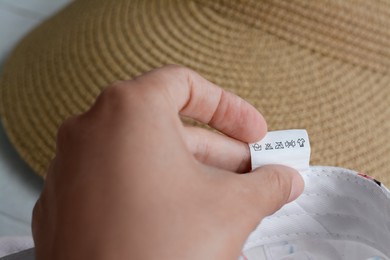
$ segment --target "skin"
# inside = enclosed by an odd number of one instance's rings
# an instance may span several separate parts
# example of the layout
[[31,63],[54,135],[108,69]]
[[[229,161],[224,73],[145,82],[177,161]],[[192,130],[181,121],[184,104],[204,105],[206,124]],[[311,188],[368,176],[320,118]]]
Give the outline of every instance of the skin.
[[[36,259],[238,259],[244,242],[250,233],[263,218],[273,213],[286,203],[296,199],[303,190],[303,180],[295,170],[286,167],[274,165],[259,168],[248,174],[238,174],[250,171],[250,156],[247,143],[260,140],[267,132],[266,121],[255,108],[240,98],[209,82],[193,71],[186,68],[171,65],[150,72],[130,81],[117,82],[103,91],[89,111],[65,121],[58,131],[56,156],[49,167],[43,191],[34,209],[32,229],[36,248]],[[220,134],[199,128],[183,126],[179,116],[189,117],[207,124],[224,134]]]

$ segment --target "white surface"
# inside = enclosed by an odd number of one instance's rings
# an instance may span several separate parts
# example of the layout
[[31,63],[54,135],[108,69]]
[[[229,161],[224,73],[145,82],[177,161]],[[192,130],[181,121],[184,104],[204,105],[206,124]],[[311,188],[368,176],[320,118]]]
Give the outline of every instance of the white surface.
[[[31,212],[37,198],[42,187],[42,180],[34,174],[30,168],[22,161],[8,140],[0,123],[0,236],[10,236],[31,235],[30,227],[31,219]],[[26,33],[54,12],[69,2],[69,0],[0,0],[0,69],[13,47]]]

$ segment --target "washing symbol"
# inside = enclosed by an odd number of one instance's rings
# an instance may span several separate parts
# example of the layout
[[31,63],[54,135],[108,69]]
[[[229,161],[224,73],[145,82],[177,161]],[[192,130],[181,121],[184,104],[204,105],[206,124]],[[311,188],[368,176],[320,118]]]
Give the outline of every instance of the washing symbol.
[[252,146],[255,152],[256,151],[261,151],[262,150],[262,146],[260,144],[256,143],[252,145]]
[[290,140],[292,141],[286,141],[285,144],[286,147],[289,148],[291,147],[294,148],[296,144],[294,140]]
[[275,142],[275,149],[284,149],[283,142]]
[[297,141],[297,143],[298,143],[300,147],[304,147],[305,140],[303,138],[299,138]]
[[273,148],[271,144],[272,143],[266,143],[265,146],[266,144],[265,150],[272,150]]

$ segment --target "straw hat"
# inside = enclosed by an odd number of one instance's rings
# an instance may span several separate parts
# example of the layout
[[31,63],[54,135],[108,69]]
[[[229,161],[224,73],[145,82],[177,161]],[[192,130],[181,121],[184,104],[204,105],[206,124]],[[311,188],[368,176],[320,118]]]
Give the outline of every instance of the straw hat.
[[170,63],[181,64],[192,68],[210,80],[243,97],[256,106],[265,116],[271,130],[280,129],[303,128],[308,130],[312,146],[312,164],[339,166],[365,172],[390,185],[390,3],[386,1],[345,0],[241,1],[212,1],[156,0],[132,1],[78,0],[31,32],[17,47],[7,62],[1,79],[0,98],[2,121],[11,140],[21,155],[37,173],[43,176],[55,150],[55,139],[57,128],[64,118],[86,110],[105,86],[118,79],[128,79],[154,68]]

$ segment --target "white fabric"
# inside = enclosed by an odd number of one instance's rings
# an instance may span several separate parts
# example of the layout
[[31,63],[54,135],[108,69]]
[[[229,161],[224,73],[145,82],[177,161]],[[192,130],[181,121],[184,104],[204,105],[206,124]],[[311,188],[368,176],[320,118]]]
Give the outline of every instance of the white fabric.
[[0,258],[0,260],[34,260],[35,258],[35,253],[34,248],[32,248],[30,249],[24,250],[17,253],[6,256],[2,258]]
[[301,173],[305,181],[305,189],[303,194],[295,201],[286,205],[273,215],[265,218],[248,239],[244,247],[242,259],[274,260],[279,259],[309,259],[313,260],[332,259],[356,259],[379,260],[390,259],[390,194],[388,190],[373,181],[358,175],[354,171],[333,167],[311,167],[309,172]]
[[22,251],[23,250],[31,248],[34,246],[33,241],[31,236],[22,236],[20,237],[0,237],[0,257],[1,257],[18,252]]

